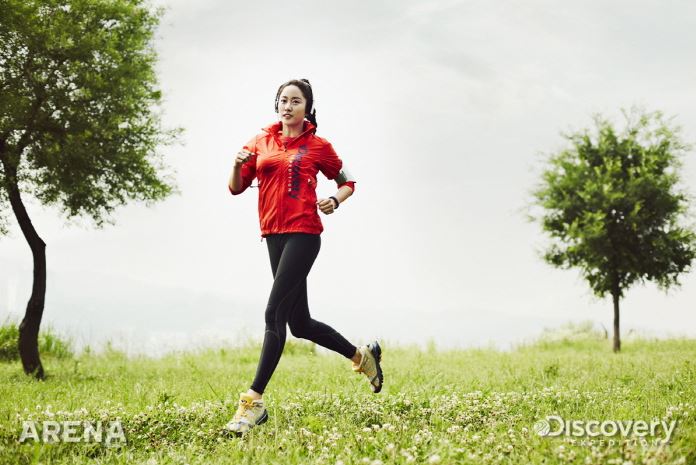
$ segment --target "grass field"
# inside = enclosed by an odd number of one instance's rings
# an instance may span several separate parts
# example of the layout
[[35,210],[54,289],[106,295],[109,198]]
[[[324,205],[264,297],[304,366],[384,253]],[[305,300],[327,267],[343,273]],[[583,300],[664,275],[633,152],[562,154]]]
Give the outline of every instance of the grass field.
[[[364,376],[353,373],[347,360],[336,354],[318,353],[313,345],[291,339],[264,397],[271,419],[241,439],[227,439],[218,432],[235,411],[238,393],[247,388],[255,371],[260,346],[173,354],[159,359],[129,358],[114,350],[93,354],[43,356],[49,378],[41,383],[24,376],[17,360],[0,362],[0,464],[54,463],[235,464],[311,464],[472,463],[675,464],[696,463],[696,340],[679,339],[663,340],[636,339],[624,341],[621,354],[612,354],[610,340],[588,337],[543,339],[507,352],[486,349],[443,351],[384,345],[385,386],[381,394],[373,395]],[[107,445],[103,442],[18,442],[27,420],[39,422],[39,434],[44,420],[119,421],[128,442]],[[616,433],[612,436],[539,436],[539,421],[553,415],[575,421],[677,421],[669,442],[664,444],[665,430],[657,426],[654,436]],[[559,421],[549,420],[553,433],[560,428]]]

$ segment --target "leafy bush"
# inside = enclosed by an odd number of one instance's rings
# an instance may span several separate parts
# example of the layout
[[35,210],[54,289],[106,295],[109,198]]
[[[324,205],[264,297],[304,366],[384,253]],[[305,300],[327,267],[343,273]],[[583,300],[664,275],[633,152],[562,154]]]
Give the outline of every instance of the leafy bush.
[[[69,358],[73,356],[73,352],[70,341],[57,335],[53,329],[49,327],[40,331],[39,336],[39,351],[41,355],[53,356],[59,358]],[[18,325],[14,322],[7,320],[0,327],[0,361],[6,362],[20,360],[17,344],[19,335]]]
[[591,321],[586,321],[579,323],[568,322],[557,328],[545,328],[539,339],[545,342],[563,342],[574,341],[597,340],[605,340],[608,336],[605,331],[597,329]]

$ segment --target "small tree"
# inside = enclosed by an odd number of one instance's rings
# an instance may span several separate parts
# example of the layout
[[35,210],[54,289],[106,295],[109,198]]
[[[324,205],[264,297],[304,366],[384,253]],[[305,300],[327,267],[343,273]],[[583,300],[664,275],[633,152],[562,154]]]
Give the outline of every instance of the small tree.
[[630,112],[623,111],[627,127],[618,134],[609,121],[599,116],[594,117],[596,132],[587,130],[563,136],[571,143],[568,148],[550,156],[540,184],[533,193],[534,203],[545,211],[539,218],[529,215],[532,221],[539,220],[552,241],[542,255],[546,262],[561,268],[578,267],[596,296],[612,295],[614,318],[613,351],[620,352],[619,303],[625,292],[635,282],[653,281],[664,291],[679,283],[678,276],[689,268],[696,254],[696,235],[691,228],[679,224],[688,208],[687,193],[678,191],[680,158],[688,148],[678,137],[678,128],[672,128],[660,112],[648,113],[634,110]]
[[105,222],[112,223],[110,213],[129,199],[152,201],[163,199],[173,191],[174,185],[169,176],[157,173],[164,168],[156,147],[175,141],[178,130],[163,130],[156,109],[161,100],[154,69],[156,57],[152,38],[161,14],[139,0],[0,0],[0,233],[7,233],[9,205],[32,251],[34,265],[33,288],[20,329],[18,344],[24,370],[41,378],[45,375],[38,353],[37,339],[44,308],[46,281],[45,244],[35,229],[24,204],[23,195],[31,195],[45,205],[57,205],[69,217],[90,217],[99,228]]

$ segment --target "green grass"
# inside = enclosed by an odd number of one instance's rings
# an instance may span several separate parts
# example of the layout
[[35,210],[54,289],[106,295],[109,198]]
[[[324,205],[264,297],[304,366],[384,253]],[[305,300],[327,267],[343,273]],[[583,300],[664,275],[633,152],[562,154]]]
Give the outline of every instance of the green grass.
[[[696,339],[626,339],[620,354],[612,354],[610,341],[594,333],[557,338],[546,336],[508,352],[485,349],[441,351],[384,345],[385,390],[374,396],[365,378],[350,371],[350,362],[338,355],[315,352],[313,345],[292,339],[264,395],[271,419],[242,439],[226,439],[218,433],[234,412],[238,393],[247,389],[256,369],[260,345],[174,354],[159,359],[129,358],[112,348],[98,355],[88,352],[68,357],[43,356],[49,378],[40,383],[24,375],[18,361],[0,363],[0,463],[237,464],[293,464],[490,463],[657,464],[696,463]],[[658,446],[615,437],[591,444],[571,443],[569,437],[540,437],[533,429],[537,421],[554,414],[570,420],[678,420],[670,444]],[[115,449],[92,443],[18,444],[23,420],[121,420],[129,443]]]

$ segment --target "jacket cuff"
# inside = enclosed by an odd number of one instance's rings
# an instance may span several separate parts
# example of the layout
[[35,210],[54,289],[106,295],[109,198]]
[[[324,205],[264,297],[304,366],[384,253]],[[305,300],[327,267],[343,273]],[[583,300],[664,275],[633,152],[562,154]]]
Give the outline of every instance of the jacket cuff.
[[345,186],[347,186],[351,188],[354,193],[355,191],[355,181],[347,181],[343,183],[339,185],[338,184],[338,188]]

